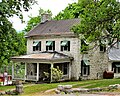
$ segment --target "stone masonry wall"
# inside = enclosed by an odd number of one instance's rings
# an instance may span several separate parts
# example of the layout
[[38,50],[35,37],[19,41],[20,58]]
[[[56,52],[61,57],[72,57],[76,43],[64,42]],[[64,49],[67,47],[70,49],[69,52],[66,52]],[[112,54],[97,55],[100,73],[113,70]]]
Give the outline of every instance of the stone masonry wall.
[[[36,53],[40,52],[40,51],[36,52],[33,52],[32,48],[33,40],[36,40],[41,41],[42,47],[41,47],[41,52],[46,51],[46,41],[55,41],[55,51],[62,53],[63,53],[74,58],[73,62],[72,60],[71,71],[71,78],[77,80],[78,80],[81,72],[81,66],[82,54],[80,54],[80,48],[81,44],[80,39],[73,37],[53,37],[47,38],[43,37],[39,37],[39,38],[30,39],[30,37],[27,41],[27,54]],[[90,79],[98,79],[102,78],[103,72],[106,70],[108,70],[110,71],[111,62],[108,61],[107,52],[103,53],[105,52],[101,52],[100,53],[99,48],[92,50],[87,54],[89,58],[90,62],[90,75],[85,77],[81,77],[83,78]],[[64,40],[66,40],[70,41],[70,51],[61,51],[60,42]],[[108,68],[109,66],[109,69]]]
[[89,74],[88,79],[99,79],[103,78],[103,73],[106,69],[108,72],[108,65],[110,65],[110,63],[108,59],[107,52],[100,52],[99,50],[99,46],[98,48],[91,51],[89,51],[88,56],[89,56],[90,64],[90,76]]

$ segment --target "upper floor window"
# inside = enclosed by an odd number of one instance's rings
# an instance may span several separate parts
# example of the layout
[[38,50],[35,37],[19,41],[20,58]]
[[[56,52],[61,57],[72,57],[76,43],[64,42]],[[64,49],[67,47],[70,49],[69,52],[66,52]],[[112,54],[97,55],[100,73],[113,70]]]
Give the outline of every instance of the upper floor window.
[[70,51],[70,41],[64,40],[66,41],[61,41],[61,51]]
[[100,52],[105,52],[106,51],[106,47],[107,41],[103,39],[104,40],[100,40],[99,42],[100,44],[99,50],[100,48]]
[[55,50],[55,41],[46,41],[46,48],[47,52],[49,50]]
[[33,41],[33,51],[41,51],[41,41]]
[[101,44],[100,47],[100,52],[105,52],[106,50],[106,46],[103,44]]

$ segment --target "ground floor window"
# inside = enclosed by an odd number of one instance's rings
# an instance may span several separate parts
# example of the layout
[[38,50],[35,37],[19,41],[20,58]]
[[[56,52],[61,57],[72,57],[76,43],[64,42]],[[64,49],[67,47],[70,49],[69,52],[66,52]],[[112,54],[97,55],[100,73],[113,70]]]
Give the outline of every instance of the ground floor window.
[[61,63],[59,64],[60,63],[54,65],[54,66],[56,69],[58,65],[59,69],[63,72],[63,75],[67,75],[69,72],[69,63]]
[[112,65],[112,69],[114,72],[115,73],[120,73],[120,62],[113,62]]
[[68,73],[68,64],[67,63],[63,65],[63,75],[67,75]]
[[86,60],[82,60],[81,63],[81,76],[86,76],[90,74],[90,65],[88,65]]

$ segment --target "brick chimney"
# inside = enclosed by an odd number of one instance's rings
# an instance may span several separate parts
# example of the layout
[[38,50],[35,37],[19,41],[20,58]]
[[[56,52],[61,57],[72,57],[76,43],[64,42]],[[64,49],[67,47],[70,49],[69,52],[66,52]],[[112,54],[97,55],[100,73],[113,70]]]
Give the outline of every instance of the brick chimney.
[[41,23],[43,23],[47,21],[51,20],[51,14],[47,13],[43,13],[45,14],[41,14]]

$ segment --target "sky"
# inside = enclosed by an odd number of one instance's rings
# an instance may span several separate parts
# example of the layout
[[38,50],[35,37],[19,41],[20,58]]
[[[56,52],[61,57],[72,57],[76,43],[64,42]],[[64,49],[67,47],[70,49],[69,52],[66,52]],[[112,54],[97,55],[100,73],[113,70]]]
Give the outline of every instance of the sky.
[[27,16],[31,15],[29,16],[33,15],[31,16],[37,16],[38,15],[38,11],[40,7],[41,8],[44,10],[48,10],[48,9],[52,11],[53,17],[59,13],[61,11],[65,9],[68,5],[69,4],[76,2],[78,1],[76,0],[37,0],[38,4],[39,5],[33,5],[31,10],[28,11],[30,12],[23,12],[23,15],[25,23],[23,24],[22,24],[20,19],[16,16],[15,15],[12,19],[11,17],[10,20],[13,24],[13,26],[18,32],[23,30],[25,28],[26,24],[29,19],[29,17]]

